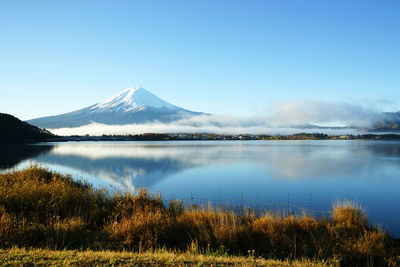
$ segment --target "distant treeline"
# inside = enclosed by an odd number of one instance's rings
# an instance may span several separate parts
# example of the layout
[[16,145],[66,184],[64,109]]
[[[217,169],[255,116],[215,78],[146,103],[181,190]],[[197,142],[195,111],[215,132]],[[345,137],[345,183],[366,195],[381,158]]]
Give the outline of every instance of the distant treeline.
[[291,135],[264,135],[266,134],[254,135],[249,134],[233,135],[216,134],[202,133],[144,133],[146,134],[130,135],[113,135],[91,136],[87,135],[83,136],[74,136],[64,137],[63,141],[159,141],[200,140],[400,140],[400,135],[394,134],[375,134],[353,135],[329,135],[321,133],[298,133]]

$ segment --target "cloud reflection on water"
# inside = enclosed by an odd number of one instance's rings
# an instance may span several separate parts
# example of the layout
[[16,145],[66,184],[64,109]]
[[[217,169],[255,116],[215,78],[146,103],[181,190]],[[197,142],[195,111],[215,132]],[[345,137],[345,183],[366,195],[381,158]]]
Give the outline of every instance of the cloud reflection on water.
[[206,166],[228,166],[246,162],[261,167],[274,179],[323,179],[331,177],[346,177],[353,176],[355,179],[365,173],[370,173],[376,171],[376,164],[385,164],[395,168],[400,168],[400,143],[382,142],[378,144],[374,142],[361,141],[251,141],[247,142],[140,142],[59,143],[55,145],[49,153],[39,156],[35,159],[44,163],[60,165],[88,173],[110,183],[122,190],[142,186],[151,187],[167,177],[186,170]]

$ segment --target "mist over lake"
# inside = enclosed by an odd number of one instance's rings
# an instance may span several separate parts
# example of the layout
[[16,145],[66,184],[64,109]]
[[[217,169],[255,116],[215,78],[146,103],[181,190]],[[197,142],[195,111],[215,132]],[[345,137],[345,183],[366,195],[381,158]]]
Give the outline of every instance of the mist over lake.
[[[165,199],[175,198],[196,203],[204,203],[209,201],[215,204],[228,204],[235,207],[246,206],[253,208],[298,211],[302,207],[308,212],[318,216],[328,215],[332,202],[345,199],[357,201],[365,209],[372,223],[381,225],[395,236],[400,237],[400,217],[396,212],[400,203],[400,142],[356,141],[216,141],[148,142],[82,142],[48,143],[33,145],[35,153],[21,155],[20,163],[13,156],[15,167],[20,168],[35,161],[54,170],[72,174],[75,179],[85,179],[97,188],[103,187],[113,190],[136,192],[140,187],[145,187],[154,192],[160,192]],[[1,162],[7,161],[7,167],[12,167],[6,153],[1,158]]]

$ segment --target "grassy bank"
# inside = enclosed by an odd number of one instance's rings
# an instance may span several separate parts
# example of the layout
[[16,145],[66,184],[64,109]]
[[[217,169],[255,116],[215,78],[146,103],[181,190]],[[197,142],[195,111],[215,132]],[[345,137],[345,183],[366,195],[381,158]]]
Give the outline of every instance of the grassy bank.
[[296,267],[315,266],[328,266],[329,264],[320,262],[316,263],[307,260],[293,261],[267,260],[262,258],[233,256],[225,256],[169,252],[165,251],[143,252],[139,253],[129,252],[101,251],[90,251],[92,250],[81,251],[73,250],[59,251],[44,249],[35,249],[29,250],[25,249],[11,248],[13,249],[0,250],[0,264],[8,266],[37,264],[38,265],[64,266],[68,265],[77,266],[147,266],[220,266],[254,266],[287,267],[292,266]]
[[160,195],[152,195],[146,191],[140,191],[137,195],[125,194],[111,194],[103,190],[96,190],[91,185],[73,181],[70,177],[36,166],[32,166],[23,170],[0,174],[0,248],[9,249],[16,247],[54,249],[89,249],[97,251],[134,251],[143,256],[145,251],[154,250],[172,251],[197,255],[229,255],[289,261],[301,259],[337,261],[352,265],[383,264],[393,266],[400,263],[400,248],[390,236],[380,230],[370,226],[364,213],[359,209],[350,205],[339,205],[333,208],[330,218],[315,218],[304,215],[284,217],[280,215],[266,213],[262,216],[256,216],[250,211],[245,215],[239,215],[229,210],[209,208],[185,207],[182,202],[174,201],[165,206]]

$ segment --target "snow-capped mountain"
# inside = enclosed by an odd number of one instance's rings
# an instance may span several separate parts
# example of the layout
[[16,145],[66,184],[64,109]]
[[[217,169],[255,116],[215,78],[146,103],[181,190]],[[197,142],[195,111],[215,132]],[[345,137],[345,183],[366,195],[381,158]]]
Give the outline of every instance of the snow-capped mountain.
[[111,98],[101,103],[99,103],[89,107],[89,110],[93,112],[102,112],[106,111],[111,112],[127,112],[143,110],[149,107],[158,109],[177,110],[184,110],[167,102],[159,98],[145,89],[141,87],[132,87],[134,88],[129,88],[123,91]]
[[98,123],[118,125],[151,122],[153,121],[168,122],[190,117],[196,115],[205,114],[203,113],[190,111],[173,105],[163,100],[141,87],[133,87],[125,90],[107,100],[76,111],[54,116],[40,118],[29,120],[28,122],[39,127],[51,129],[70,127],[77,127],[89,124],[94,122]]

